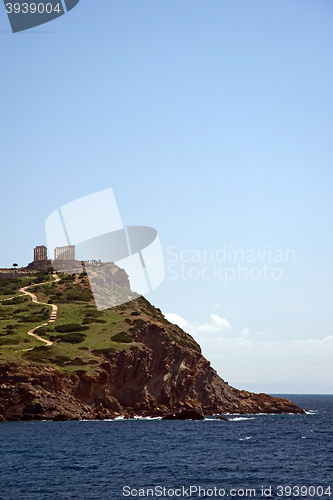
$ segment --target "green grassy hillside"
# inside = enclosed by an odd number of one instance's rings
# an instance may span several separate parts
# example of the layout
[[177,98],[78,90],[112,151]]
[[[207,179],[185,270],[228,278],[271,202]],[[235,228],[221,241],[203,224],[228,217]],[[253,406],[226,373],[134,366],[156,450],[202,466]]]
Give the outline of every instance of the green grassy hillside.
[[[171,339],[184,347],[189,347],[196,350],[201,350],[193,339],[175,325],[170,324],[158,310],[142,297],[113,308],[100,311],[96,309],[86,274],[74,275],[58,274],[60,281],[55,282],[51,274],[38,273],[30,276],[19,276],[15,279],[0,280],[0,362],[17,361],[30,364],[39,363],[48,364],[63,371],[72,372],[81,369],[91,372],[95,371],[100,363],[104,360],[103,355],[121,350],[143,349],[144,345],[134,341],[132,335],[149,323],[156,323],[167,329]],[[49,304],[56,304],[58,308],[57,320],[36,330],[36,334],[52,342],[53,346],[47,346],[42,342],[26,334],[29,330],[49,321],[52,309]],[[36,295],[39,302],[46,304],[34,304],[29,296],[22,296],[20,288],[30,284],[28,291]]]

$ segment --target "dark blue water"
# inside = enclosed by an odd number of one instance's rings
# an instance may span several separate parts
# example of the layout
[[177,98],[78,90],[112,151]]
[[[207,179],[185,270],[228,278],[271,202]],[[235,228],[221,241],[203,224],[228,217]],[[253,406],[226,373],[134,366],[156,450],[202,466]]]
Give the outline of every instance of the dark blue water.
[[[269,485],[272,498],[327,498],[333,497],[333,396],[292,396],[288,397],[301,407],[312,411],[305,415],[277,415],[229,416],[231,421],[227,422],[210,419],[205,421],[179,421],[141,420],[66,422],[17,422],[0,424],[0,500],[117,500],[128,498],[224,498],[264,498],[270,496]],[[264,486],[266,495],[261,491]]]

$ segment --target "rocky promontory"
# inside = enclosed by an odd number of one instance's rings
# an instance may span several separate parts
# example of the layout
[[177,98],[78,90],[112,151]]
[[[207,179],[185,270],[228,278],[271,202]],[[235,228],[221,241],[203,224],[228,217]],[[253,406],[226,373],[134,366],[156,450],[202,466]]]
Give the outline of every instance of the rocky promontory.
[[[40,299],[51,304],[56,301],[60,312],[56,322],[39,330],[41,336],[54,343],[50,346],[44,346],[34,338],[27,338],[24,328],[24,322],[33,320],[28,301],[0,306],[0,319],[11,315],[16,321],[0,335],[0,420],[12,421],[21,420],[51,420],[106,419],[122,416],[163,416],[184,410],[192,410],[204,415],[235,413],[240,414],[263,413],[305,413],[289,400],[235,389],[222,380],[201,353],[201,349],[192,337],[177,326],[168,322],[160,311],[142,297],[107,311],[96,312],[85,275],[76,275],[69,280],[65,275],[57,284],[37,285],[35,292]],[[34,317],[45,312],[38,311],[35,303]],[[68,300],[76,293],[76,300]]]

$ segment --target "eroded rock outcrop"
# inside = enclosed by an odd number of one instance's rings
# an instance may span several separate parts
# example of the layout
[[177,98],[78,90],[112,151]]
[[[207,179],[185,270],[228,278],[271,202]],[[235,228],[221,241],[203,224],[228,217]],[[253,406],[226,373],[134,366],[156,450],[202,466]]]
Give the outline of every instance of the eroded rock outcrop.
[[183,332],[184,336],[183,345],[172,339],[162,323],[152,322],[131,335],[135,342],[131,349],[110,353],[105,353],[97,370],[91,373],[84,370],[78,370],[73,374],[40,364],[17,364],[1,363],[0,368],[0,420],[39,420],[98,419],[113,418],[119,415],[130,417],[135,415],[148,416],[161,416],[183,410],[193,410],[205,415],[235,413],[245,414],[256,413],[305,413],[298,407],[289,401],[264,394],[257,394],[232,388],[220,378],[210,364],[202,355],[199,347],[192,338]]

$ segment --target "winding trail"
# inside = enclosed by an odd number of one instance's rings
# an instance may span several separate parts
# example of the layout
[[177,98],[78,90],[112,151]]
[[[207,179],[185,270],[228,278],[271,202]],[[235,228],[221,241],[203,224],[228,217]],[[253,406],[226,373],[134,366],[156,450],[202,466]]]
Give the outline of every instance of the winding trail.
[[[50,341],[41,337],[34,332],[43,326],[45,326],[55,321],[57,317],[57,313],[58,309],[57,305],[53,304],[48,304],[38,301],[36,295],[25,290],[33,286],[37,286],[45,284],[49,284],[50,282],[46,282],[30,285],[20,289],[21,292],[26,295],[29,295],[34,303],[35,303],[52,307],[52,311],[51,316],[49,321],[38,326],[28,331],[27,334],[34,337],[38,340],[45,343],[47,347],[50,346],[54,343]],[[54,282],[61,280],[54,271],[52,276],[55,278]],[[10,297],[12,298],[4,299],[3,301],[11,299],[15,297]],[[23,351],[27,351],[32,349],[26,349]]]
[[[43,342],[47,345],[45,346],[50,346],[54,343],[50,341],[41,337],[34,333],[35,331],[43,326],[45,326],[55,321],[57,317],[57,312],[58,308],[57,305],[53,304],[48,304],[41,302],[38,301],[36,295],[30,292],[28,292],[25,290],[31,286],[36,286],[36,283],[35,285],[31,285],[20,289],[20,291],[27,295],[28,295],[32,298],[32,302],[43,305],[52,306],[52,311],[51,316],[49,321],[38,326],[28,331],[27,334],[34,337],[38,340]],[[55,282],[59,281],[60,279],[54,271],[53,276],[55,279],[54,283]],[[41,285],[49,283],[50,282],[44,282],[37,285]]]

